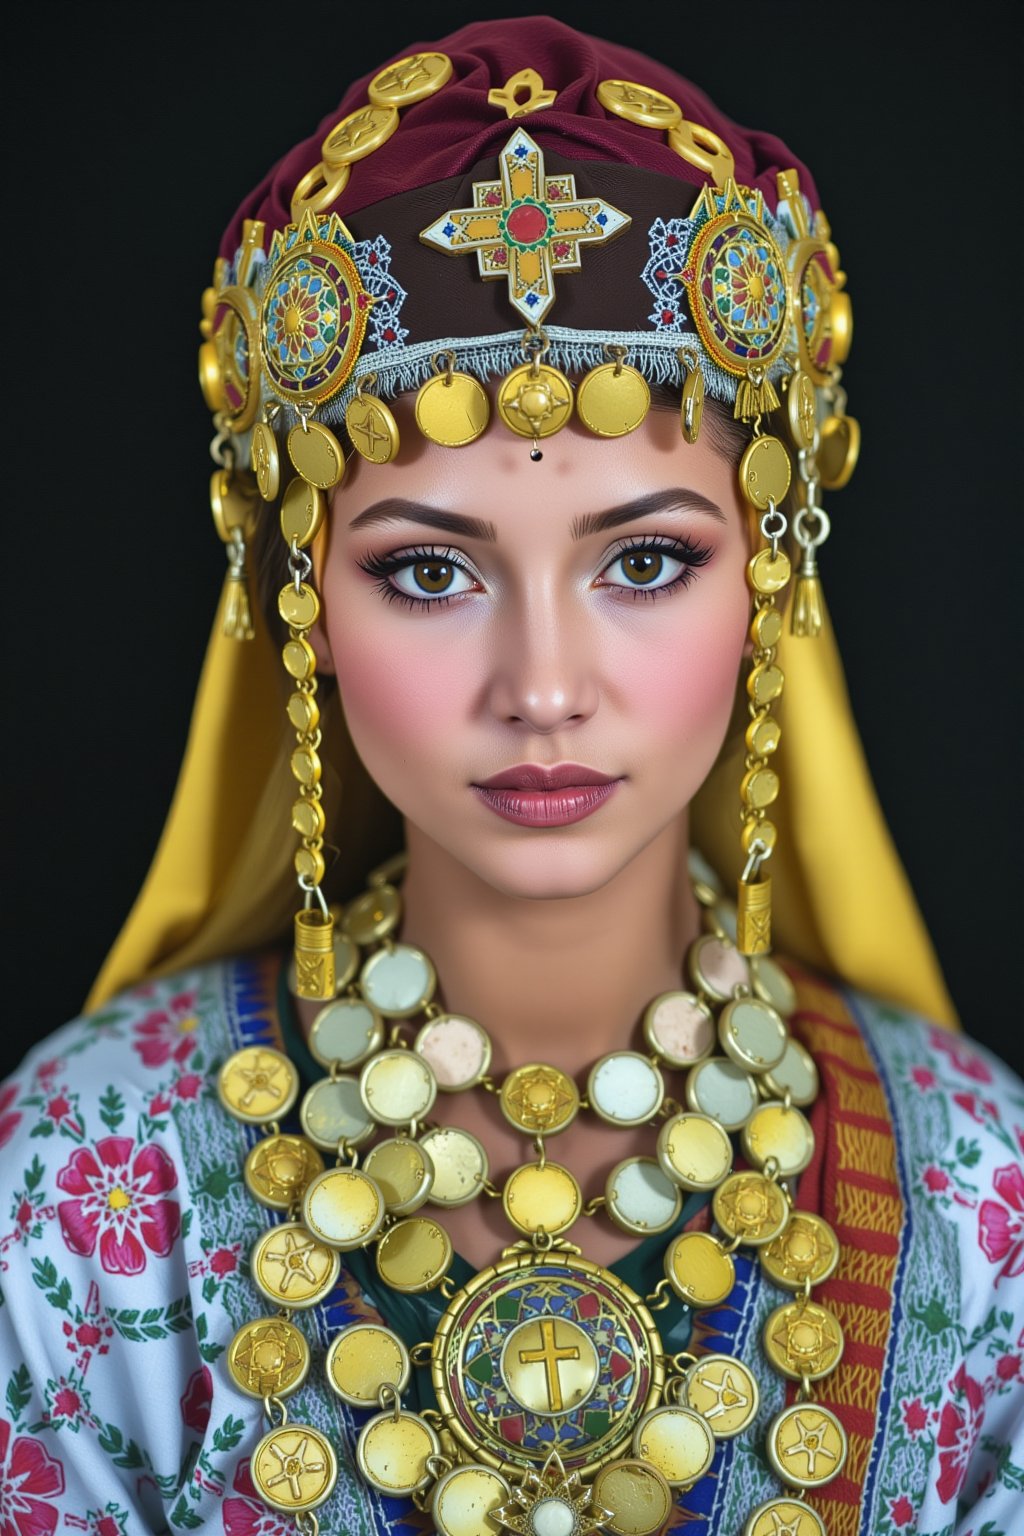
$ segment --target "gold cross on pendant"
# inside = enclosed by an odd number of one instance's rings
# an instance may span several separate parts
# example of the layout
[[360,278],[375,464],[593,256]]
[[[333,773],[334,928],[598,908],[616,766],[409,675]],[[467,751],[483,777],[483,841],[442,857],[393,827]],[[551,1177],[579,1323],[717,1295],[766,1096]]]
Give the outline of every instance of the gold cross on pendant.
[[475,250],[481,276],[486,279],[507,278],[510,302],[530,326],[539,325],[555,300],[554,273],[581,269],[581,245],[605,243],[630,226],[630,217],[599,198],[577,199],[573,175],[546,176],[542,150],[524,130],[518,128],[499,155],[500,181],[473,183],[474,207],[450,211],[420,233],[421,241],[451,255]]

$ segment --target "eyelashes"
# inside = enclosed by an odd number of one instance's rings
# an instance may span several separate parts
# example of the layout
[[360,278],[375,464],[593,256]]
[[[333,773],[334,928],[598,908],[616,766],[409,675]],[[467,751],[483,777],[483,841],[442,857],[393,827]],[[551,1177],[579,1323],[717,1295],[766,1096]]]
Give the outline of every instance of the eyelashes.
[[[611,546],[601,570],[598,586],[614,592],[616,601],[650,601],[671,594],[695,582],[700,568],[711,559],[715,551],[709,545],[682,537],[657,534],[638,538],[624,537]],[[470,594],[475,577],[471,567],[458,551],[445,545],[413,546],[386,554],[368,553],[357,561],[359,568],[375,579],[375,592],[388,603],[397,601],[409,609],[437,609]],[[621,570],[626,580],[605,579],[614,570]]]

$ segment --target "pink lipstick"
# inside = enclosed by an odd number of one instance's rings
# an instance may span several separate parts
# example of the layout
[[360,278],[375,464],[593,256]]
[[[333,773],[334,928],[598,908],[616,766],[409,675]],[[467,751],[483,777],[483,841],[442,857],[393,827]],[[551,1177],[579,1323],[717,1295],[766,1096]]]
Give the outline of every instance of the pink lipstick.
[[589,816],[608,800],[621,780],[574,762],[553,767],[525,763],[503,771],[472,787],[484,803],[502,818],[522,826],[540,828],[570,825]]

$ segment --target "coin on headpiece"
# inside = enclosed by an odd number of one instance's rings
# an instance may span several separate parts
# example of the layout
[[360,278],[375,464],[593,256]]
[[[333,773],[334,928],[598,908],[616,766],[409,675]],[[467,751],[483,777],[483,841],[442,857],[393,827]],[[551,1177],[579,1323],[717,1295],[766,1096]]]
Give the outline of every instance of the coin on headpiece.
[[832,415],[827,418],[821,427],[821,438],[816,461],[823,487],[830,490],[842,489],[848,482],[859,458],[861,436],[859,424],[853,417]]
[[280,514],[280,526],[286,544],[291,549],[294,543],[301,550],[309,545],[317,535],[326,515],[327,505],[323,491],[298,476],[290,481],[283,495]]
[[446,372],[429,379],[418,391],[415,404],[415,419],[420,432],[428,439],[442,446],[453,447],[463,446],[477,439],[486,428],[490,415],[490,400],[482,385],[470,375],[462,372]]
[[735,159],[730,149],[714,131],[701,124],[683,118],[677,125],[668,130],[668,143],[675,153],[710,176],[716,187],[723,188],[735,174]]
[[309,629],[316,621],[320,612],[320,605],[316,591],[307,583],[301,582],[297,592],[293,582],[281,589],[278,599],[278,609],[280,617],[291,628],[301,630]]
[[779,438],[769,434],[754,439],[745,450],[740,462],[738,473],[741,492],[750,504],[758,511],[767,511],[771,502],[778,508],[788,491],[792,472],[789,456]]
[[505,425],[518,435],[536,440],[553,435],[565,426],[573,413],[573,392],[568,379],[560,371],[545,364],[527,363],[515,369],[504,378],[499,388],[497,402],[498,413]]
[[288,452],[295,469],[309,485],[323,491],[330,490],[341,482],[345,471],[345,460],[340,444],[332,431],[321,423],[308,421],[292,427],[287,440]]
[[650,409],[650,390],[646,380],[640,372],[619,362],[608,362],[589,371],[579,385],[576,401],[577,413],[588,430],[599,436],[613,438],[628,434],[641,424]]
[[275,434],[267,422],[257,422],[251,434],[250,455],[251,468],[256,477],[258,488],[263,499],[269,502],[276,498],[280,484],[280,457]]
[[596,94],[601,105],[614,114],[639,125],[663,130],[674,129],[682,120],[682,110],[676,102],[657,90],[624,80],[612,79],[599,82]]
[[374,395],[360,391],[350,401],[345,413],[345,427],[356,450],[368,462],[383,464],[391,461],[399,451],[400,437],[398,425],[390,408]]
[[307,209],[315,214],[327,211],[339,198],[347,185],[350,175],[350,165],[346,163],[335,167],[329,167],[320,162],[301,178],[294,189],[290,202],[291,221],[298,225]]
[[367,94],[371,102],[377,105],[398,108],[409,106],[432,95],[443,87],[452,76],[453,66],[450,58],[442,52],[424,52],[405,57],[379,71],[372,79],[367,89]]
[[321,154],[325,165],[332,168],[363,159],[388,140],[399,126],[399,113],[393,105],[379,105],[372,103],[349,114],[333,127],[321,145]]

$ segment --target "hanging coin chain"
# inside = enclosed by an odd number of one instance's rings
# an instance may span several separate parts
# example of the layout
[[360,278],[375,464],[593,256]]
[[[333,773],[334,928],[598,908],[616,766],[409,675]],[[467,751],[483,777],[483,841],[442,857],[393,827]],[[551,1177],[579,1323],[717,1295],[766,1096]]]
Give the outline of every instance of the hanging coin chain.
[[[310,1351],[290,1312],[322,1302],[338,1280],[341,1254],[376,1242],[376,1269],[386,1285],[407,1295],[439,1287],[449,1300],[452,1244],[441,1222],[420,1210],[459,1206],[484,1193],[502,1200],[506,1218],[523,1239],[505,1253],[514,1264],[580,1253],[564,1236],[581,1216],[604,1212],[621,1229],[638,1235],[667,1230],[679,1216],[684,1191],[713,1191],[713,1218],[722,1237],[699,1231],[678,1233],[665,1250],[663,1279],[648,1300],[655,1312],[674,1294],[693,1309],[724,1303],[736,1281],[732,1255],[740,1245],[754,1248],[770,1281],[796,1294],[765,1323],[764,1347],[775,1369],[801,1385],[797,1402],[775,1417],[768,1431],[769,1460],[781,1479],[796,1490],[821,1486],[841,1470],[847,1449],[839,1420],[812,1399],[812,1384],[837,1367],[844,1343],[839,1321],[810,1294],[837,1267],[839,1243],[824,1219],[794,1209],[788,1184],[812,1159],[814,1136],[802,1110],[817,1097],[817,1068],[784,1023],[797,1001],[786,974],[766,956],[746,960],[734,946],[737,910],[702,880],[694,883],[707,928],[686,954],[689,988],[655,997],[643,1015],[646,1051],[612,1051],[592,1066],[583,1097],[571,1076],[543,1062],[513,1068],[498,1085],[488,1076],[492,1042],[477,1021],[444,1012],[434,1001],[437,974],[424,952],[394,939],[402,908],[395,860],[373,873],[368,891],[345,908],[332,938],[336,996],[315,1015],[308,1044],[328,1074],[307,1091],[299,1108],[303,1135],[283,1134],[279,1122],[299,1097],[299,1073],[286,1056],[267,1046],[244,1047],[225,1063],[217,1086],[229,1113],[266,1131],[247,1156],[244,1181],[258,1202],[286,1216],[257,1240],[250,1265],[257,1288],[281,1312],[242,1326],[229,1348],[228,1363],[237,1386],[265,1401],[270,1427],[253,1458],[254,1481],[270,1506],[298,1514],[322,1503],[334,1485],[330,1449],[314,1429],[288,1424],[278,1403],[305,1381]],[[401,1338],[382,1323],[353,1323],[336,1334],[325,1361],[329,1386],[353,1407],[379,1410],[360,1434],[356,1456],[363,1476],[383,1493],[416,1497],[443,1536],[459,1529],[446,1515],[473,1486],[497,1520],[509,1500],[570,1499],[572,1476],[528,1473],[516,1493],[499,1473],[479,1463],[445,1414],[408,1412],[400,1406],[413,1361]],[[710,1465],[716,1439],[738,1434],[755,1418],[759,1391],[750,1369],[730,1355],[659,1354],[664,1389],[625,1449],[584,1491],[591,1513],[630,1507],[643,1480],[649,1493],[691,1485]],[[603,1195],[585,1204],[573,1173],[548,1157],[548,1140],[568,1127],[583,1108],[611,1126],[657,1126],[655,1157],[629,1157],[612,1169]],[[428,1120],[438,1094],[476,1088],[495,1093],[504,1117],[530,1140],[535,1155],[494,1188],[484,1148],[469,1133]],[[773,1499],[752,1513],[745,1536],[769,1536],[793,1501]],[[665,1094],[664,1069],[686,1071],[685,1107]],[[730,1133],[738,1131],[749,1168],[735,1173]],[[437,1340],[414,1351],[415,1364],[438,1363]],[[821,1533],[819,1518],[801,1503],[803,1534]],[[554,1339],[540,1333],[537,1358],[557,1357]],[[389,1134],[359,1157],[383,1126]],[[293,1480],[277,1481],[284,1458]]]
[[255,530],[258,501],[256,486],[252,475],[236,468],[237,460],[234,435],[223,413],[214,415],[216,434],[211,443],[210,452],[215,465],[210,484],[211,510],[217,532],[225,546],[228,565],[223,604],[222,632],[230,639],[251,640],[254,634],[246,561],[246,542]]

